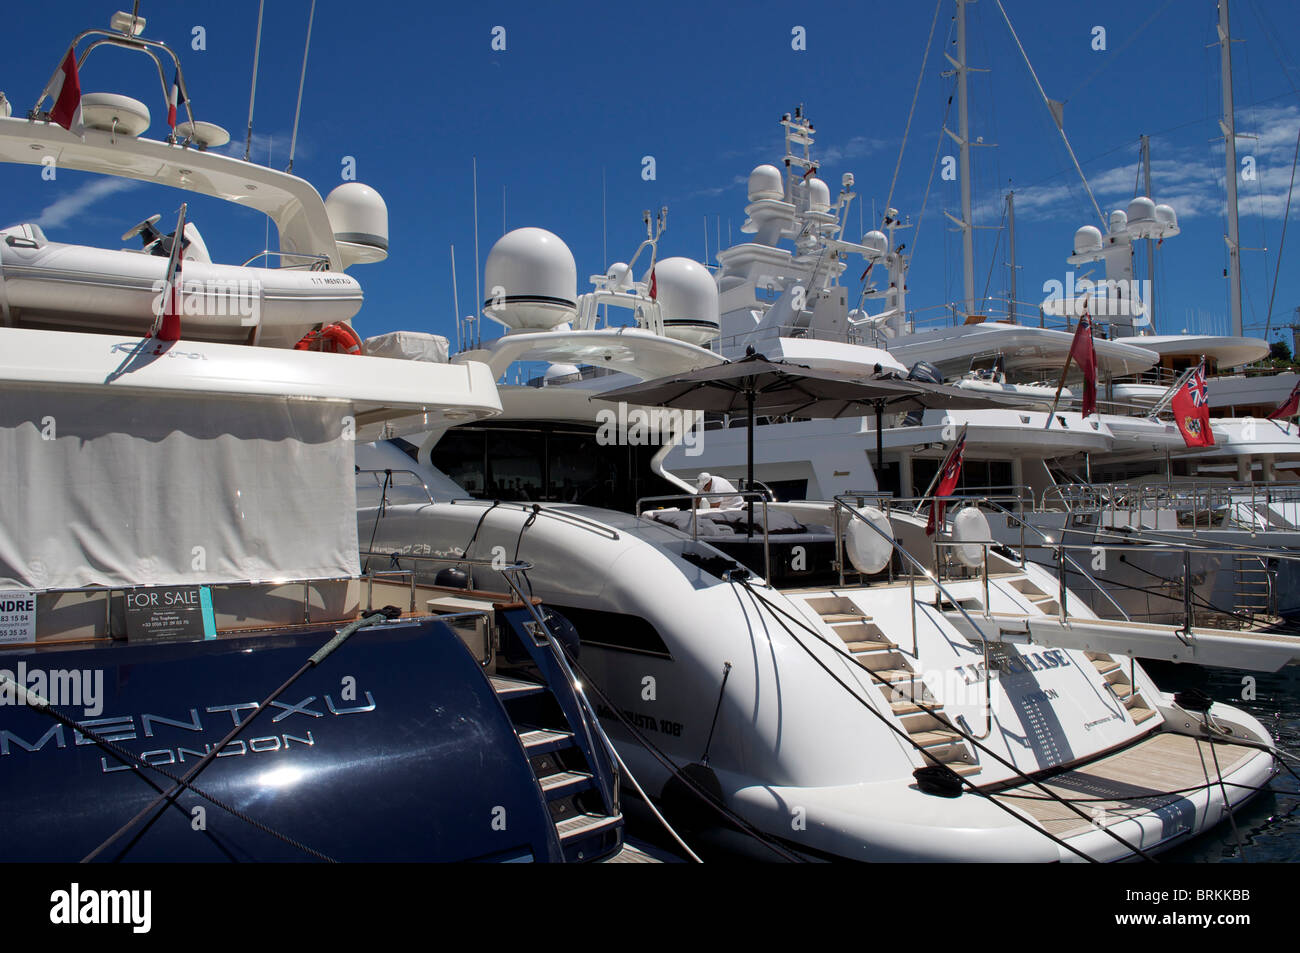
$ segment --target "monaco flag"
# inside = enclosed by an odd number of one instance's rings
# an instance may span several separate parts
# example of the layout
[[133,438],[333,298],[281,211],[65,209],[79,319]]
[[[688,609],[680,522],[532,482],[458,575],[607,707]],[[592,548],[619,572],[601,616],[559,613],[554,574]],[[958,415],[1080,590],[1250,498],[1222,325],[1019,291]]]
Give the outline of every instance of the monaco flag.
[[1300,382],[1297,382],[1286,401],[1268,415],[1268,419],[1273,420],[1286,419],[1297,414],[1300,410]]
[[1204,372],[1204,360],[1178,391],[1170,402],[1175,421],[1188,447],[1212,446],[1216,443],[1209,421],[1208,388]]
[[70,50],[60,68],[55,74],[44,94],[54,101],[49,117],[57,124],[77,135],[82,135],[84,131],[82,120],[81,98],[75,50]]
[[1084,311],[1072,342],[1067,361],[1074,360],[1083,375],[1084,385],[1081,414],[1085,416],[1097,413],[1097,363],[1093,338],[1093,323],[1085,305]]
[[925,529],[926,536],[933,535],[938,527],[943,525],[946,502],[943,498],[952,494],[958,484],[962,467],[967,428],[963,426],[962,432],[956,444],[943,461],[940,470],[940,475],[935,492],[935,498],[932,502]]

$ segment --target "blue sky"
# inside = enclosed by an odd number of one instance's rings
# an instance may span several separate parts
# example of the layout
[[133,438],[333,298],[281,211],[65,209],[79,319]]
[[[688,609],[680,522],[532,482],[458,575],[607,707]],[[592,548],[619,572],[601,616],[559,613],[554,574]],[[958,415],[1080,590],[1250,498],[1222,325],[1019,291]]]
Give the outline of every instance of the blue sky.
[[[643,236],[641,209],[669,206],[669,227],[660,254],[699,257],[716,252],[717,231],[739,240],[748,170],[782,155],[779,116],[802,102],[817,128],[823,176],[836,191],[842,171],[854,171],[868,229],[884,207],[934,10],[932,0],[811,4],[737,3],[346,3],[318,0],[294,170],[324,194],[340,182],[344,156],[355,157],[358,179],[380,190],[389,204],[391,255],[385,263],[352,268],[368,299],[355,323],[364,336],[404,327],[455,336],[448,252],[454,242],[462,313],[470,311],[474,285],[471,156],[478,159],[480,262],[503,227],[547,227],[570,244],[581,282],[611,261],[628,259]],[[1065,128],[1105,213],[1133,197],[1140,134],[1152,135],[1154,199],[1174,205],[1184,232],[1159,252],[1157,330],[1226,329],[1222,145],[1214,145],[1220,102],[1214,0],[1094,0],[1088,4],[1002,0],[1050,97],[1065,100]],[[992,71],[971,78],[972,134],[995,146],[975,150],[974,190],[979,223],[976,287],[1000,295],[1007,286],[1001,195],[1015,187],[1020,299],[1037,300],[1044,282],[1064,279],[1073,231],[1096,218],[993,0],[970,7],[969,60]],[[1258,178],[1240,181],[1243,245],[1269,249],[1243,252],[1246,326],[1263,331],[1300,119],[1300,54],[1293,53],[1300,12],[1290,0],[1234,0],[1233,22],[1238,132],[1240,154],[1254,156]],[[182,54],[195,116],[229,128],[243,155],[257,0],[141,5],[149,36],[167,40]],[[36,167],[0,167],[3,224],[39,220],[52,240],[117,247],[121,231],[156,211],[171,220],[182,196],[159,186],[118,187],[69,171],[46,183]],[[57,19],[37,4],[11,5],[0,45],[0,86],[20,114],[30,107],[76,30],[106,25],[114,4],[60,0]],[[283,168],[287,158],[309,1],[275,0],[267,5],[254,128],[253,159]],[[958,185],[935,176],[919,231],[904,239],[913,250],[909,305],[930,313],[961,296],[960,241],[941,213],[959,206]],[[951,39],[952,2],[943,1],[892,205],[918,221],[952,81],[941,76],[941,52]],[[93,57],[82,74],[82,90],[123,92],[147,101],[155,118],[148,136],[164,137],[165,106],[144,58],[108,50]],[[241,262],[264,247],[264,218],[217,202],[196,202],[191,210],[216,260]],[[1300,234],[1288,234],[1272,323],[1291,323],[1300,300]],[[642,157],[655,156],[656,180],[642,180]],[[193,27],[206,30],[206,51],[190,49]],[[505,52],[490,49],[495,26],[505,27]],[[806,29],[807,50],[791,49],[795,26]],[[1106,28],[1106,51],[1091,49],[1097,26]],[[608,233],[602,235],[602,174],[606,183]]]

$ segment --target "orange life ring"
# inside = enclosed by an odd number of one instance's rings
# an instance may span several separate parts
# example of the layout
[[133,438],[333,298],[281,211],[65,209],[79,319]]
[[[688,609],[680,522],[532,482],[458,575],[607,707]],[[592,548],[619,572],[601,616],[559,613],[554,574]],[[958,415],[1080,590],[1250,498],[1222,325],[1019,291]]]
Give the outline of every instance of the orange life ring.
[[294,350],[314,350],[329,353],[352,354],[360,354],[362,350],[362,341],[350,325],[342,323],[333,323],[320,329],[307,332],[294,346]]

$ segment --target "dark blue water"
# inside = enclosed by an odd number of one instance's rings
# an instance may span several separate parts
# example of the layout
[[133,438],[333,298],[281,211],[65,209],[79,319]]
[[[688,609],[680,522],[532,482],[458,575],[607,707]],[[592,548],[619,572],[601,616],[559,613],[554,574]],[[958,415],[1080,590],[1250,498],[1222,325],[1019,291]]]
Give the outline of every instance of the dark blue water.
[[[1227,821],[1193,841],[1159,857],[1163,863],[1243,863],[1300,861],[1300,782],[1284,769],[1269,785],[1276,793],[1262,794],[1236,815],[1236,833]],[[1300,666],[1293,666],[1272,674],[1182,666],[1175,670],[1158,669],[1151,674],[1166,691],[1194,685],[1209,693],[1214,699],[1250,712],[1266,727],[1280,750],[1294,755],[1287,763],[1300,774]],[[1247,678],[1253,678],[1255,699],[1243,698]]]

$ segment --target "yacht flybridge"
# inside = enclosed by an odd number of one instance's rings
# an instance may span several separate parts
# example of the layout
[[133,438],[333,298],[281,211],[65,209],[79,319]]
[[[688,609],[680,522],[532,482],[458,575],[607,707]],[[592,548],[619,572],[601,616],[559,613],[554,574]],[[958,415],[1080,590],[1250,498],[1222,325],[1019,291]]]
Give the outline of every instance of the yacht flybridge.
[[[345,323],[360,303],[360,288],[342,269],[383,255],[388,223],[382,198],[363,185],[344,185],[325,200],[302,179],[207,150],[220,131],[192,119],[164,142],[145,139],[149,111],[138,99],[108,94],[83,96],[84,137],[53,124],[46,112],[0,119],[0,160],[27,164],[53,154],[61,167],[152,181],[262,209],[279,227],[281,269],[211,265],[192,226],[163,237],[151,218],[138,227],[145,249],[120,251],[52,243],[32,224],[0,232],[0,470],[9,489],[0,502],[0,823],[10,860],[593,860],[617,854],[623,841],[616,761],[561,647],[572,632],[519,585],[524,562],[483,563],[476,591],[420,585],[411,573],[361,565],[355,520],[356,442],[500,414],[493,373],[482,362],[445,363],[445,338],[388,334],[333,354],[329,342],[356,339]],[[173,50],[143,35],[143,18],[118,13],[111,29],[79,33],[62,68],[84,68],[96,49],[109,45],[146,55],[184,75]],[[254,315],[221,311],[231,281],[258,306]]]

